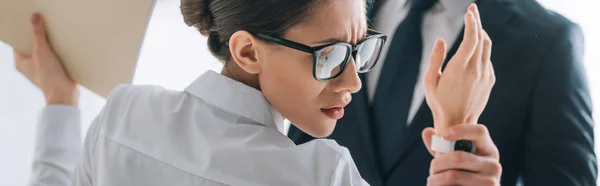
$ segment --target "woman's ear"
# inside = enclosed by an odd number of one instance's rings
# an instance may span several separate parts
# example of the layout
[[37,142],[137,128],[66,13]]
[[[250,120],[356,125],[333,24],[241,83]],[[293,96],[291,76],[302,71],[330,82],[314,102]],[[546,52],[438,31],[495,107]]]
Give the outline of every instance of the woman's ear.
[[257,49],[258,41],[253,35],[246,31],[241,30],[234,33],[231,37],[229,41],[229,48],[231,56],[234,61],[239,67],[245,71],[250,74],[256,74],[260,73],[261,69],[258,58],[258,53]]

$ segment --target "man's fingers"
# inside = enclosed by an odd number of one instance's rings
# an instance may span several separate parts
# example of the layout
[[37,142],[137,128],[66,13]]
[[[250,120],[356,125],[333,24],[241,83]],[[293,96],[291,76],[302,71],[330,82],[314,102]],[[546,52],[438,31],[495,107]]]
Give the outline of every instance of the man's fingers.
[[498,162],[498,161],[492,158],[484,157],[461,151],[453,151],[451,152],[445,153],[437,156],[432,160],[430,168],[430,174],[435,174],[449,170],[455,169],[456,170],[462,170],[481,174],[489,176],[499,175],[502,171],[501,165]]
[[484,65],[491,62],[492,46],[492,41],[491,39],[485,30],[483,30],[484,37],[483,44],[483,53],[481,59]]
[[490,83],[491,81],[490,86],[491,86],[490,89],[491,90],[495,84],[496,81],[495,72],[493,65],[491,62],[489,62],[486,64],[488,68],[487,68],[489,76],[489,78],[488,76]]
[[470,12],[472,12],[476,21],[477,27],[477,38],[478,42],[474,53],[470,60],[469,65],[472,68],[480,72],[482,72],[482,66],[481,61],[483,53],[484,46],[484,42],[481,41],[483,41],[485,37],[484,32],[482,25],[479,11],[476,4],[472,3],[468,8]]
[[451,127],[449,131],[443,131],[442,137],[447,140],[457,141],[458,140],[470,140],[474,142],[477,150],[476,154],[478,155],[487,156],[492,158],[499,159],[499,155],[498,150],[492,140],[487,127],[481,124],[460,124],[455,126]]
[[487,78],[488,81],[492,83],[491,84],[492,88],[495,83],[496,77],[495,79],[495,74],[492,62],[491,61],[492,45],[492,41],[488,34],[484,31],[485,38],[484,41],[484,51],[482,57],[482,65],[484,65],[484,68],[486,72]]
[[36,12],[31,15],[31,20],[30,18],[31,23],[31,27],[33,35],[34,46],[34,50],[42,49],[46,49],[48,48],[48,44],[46,34],[46,29],[45,24],[42,17],[39,13]]
[[487,186],[496,186],[500,185],[498,177],[486,176],[475,173],[468,172],[456,170],[449,170],[444,172],[432,175],[430,175],[427,181],[429,186],[437,186],[460,185],[466,185]]
[[446,55],[446,45],[444,40],[440,38],[439,37],[436,41],[433,49],[430,56],[430,61],[425,77],[424,81],[425,83],[426,92],[433,92],[437,86],[438,84],[439,78],[441,74],[441,68],[445,59]]
[[471,58],[471,57],[475,51],[478,41],[478,29],[476,21],[474,15],[471,11],[468,11],[465,16],[465,24],[463,40],[460,45],[460,46],[450,62],[449,63],[447,68],[452,69],[456,68],[452,66],[466,66]]

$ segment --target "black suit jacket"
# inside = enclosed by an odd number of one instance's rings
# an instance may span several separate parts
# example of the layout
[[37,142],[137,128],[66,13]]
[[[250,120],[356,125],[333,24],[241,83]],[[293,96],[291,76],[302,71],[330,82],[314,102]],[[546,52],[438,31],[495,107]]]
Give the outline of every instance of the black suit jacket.
[[[583,42],[582,33],[578,26],[560,15],[545,9],[534,0],[478,0],[484,28],[493,40],[492,62],[494,66],[497,80],[486,108],[480,118],[479,123],[485,124],[500,152],[503,169],[501,184],[506,186],[523,183],[527,186],[535,185],[546,186],[554,185],[563,186],[586,186],[595,185],[597,170],[594,143],[591,101],[582,62],[583,50]],[[373,185],[385,185],[394,186],[401,185],[412,186],[425,185],[432,156],[427,151],[420,137],[423,129],[432,125],[432,114],[424,102],[405,134],[398,134],[398,138],[404,138],[402,152],[397,155],[395,167],[391,172],[380,172],[378,167],[378,157],[375,152],[374,132],[366,93],[364,89],[353,95],[353,101],[347,106],[345,117],[338,121],[336,128],[329,138],[348,148],[363,178]],[[313,138],[292,126],[288,135],[299,145]],[[457,42],[451,49],[448,56],[453,56],[462,38],[462,32]]]

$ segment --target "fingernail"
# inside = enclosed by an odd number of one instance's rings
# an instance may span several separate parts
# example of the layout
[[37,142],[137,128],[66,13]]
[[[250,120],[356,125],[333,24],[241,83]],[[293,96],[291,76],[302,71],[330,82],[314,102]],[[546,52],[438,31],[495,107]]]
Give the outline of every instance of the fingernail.
[[34,13],[32,16],[31,21],[32,23],[37,24],[39,20],[39,14],[38,13]]
[[435,44],[435,49],[436,51],[440,51],[443,50],[442,42],[442,38],[440,38],[438,37]]

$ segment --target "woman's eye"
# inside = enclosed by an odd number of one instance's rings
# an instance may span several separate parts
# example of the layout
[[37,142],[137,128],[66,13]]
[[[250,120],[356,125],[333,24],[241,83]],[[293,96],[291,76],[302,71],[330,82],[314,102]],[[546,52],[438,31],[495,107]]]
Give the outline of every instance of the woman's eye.
[[331,53],[333,52],[333,48],[328,48],[324,50],[320,53],[320,58],[328,59],[326,58],[330,57]]

